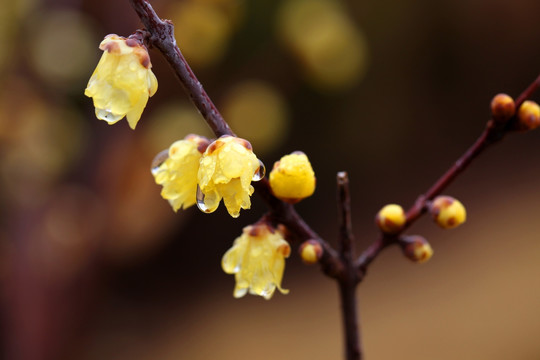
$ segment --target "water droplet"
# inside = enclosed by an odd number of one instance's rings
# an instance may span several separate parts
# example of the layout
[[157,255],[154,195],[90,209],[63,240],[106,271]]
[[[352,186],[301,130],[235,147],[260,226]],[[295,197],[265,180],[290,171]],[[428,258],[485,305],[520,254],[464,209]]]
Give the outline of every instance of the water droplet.
[[118,121],[124,117],[124,115],[120,114],[121,115],[116,115],[109,110],[107,109],[98,109],[96,113],[97,118],[103,120],[107,121],[109,123],[114,123]]
[[151,166],[151,172],[154,176],[157,174],[161,165],[167,160],[168,156],[168,149],[165,149],[156,155],[153,160]]
[[205,200],[205,196],[201,189],[200,188],[198,184],[197,186],[197,191],[196,196],[197,206],[202,212],[206,213],[210,213],[214,212],[217,208],[213,209],[209,209],[206,205],[204,201]]
[[259,181],[264,178],[266,173],[266,169],[265,166],[261,160],[259,160],[259,166],[257,170],[253,176],[252,181]]

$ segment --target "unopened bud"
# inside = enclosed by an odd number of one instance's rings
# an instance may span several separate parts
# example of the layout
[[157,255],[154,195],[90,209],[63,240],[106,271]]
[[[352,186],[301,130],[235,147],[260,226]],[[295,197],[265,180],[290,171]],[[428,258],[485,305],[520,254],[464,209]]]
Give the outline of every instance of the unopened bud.
[[509,120],[515,113],[516,107],[515,109],[515,104],[514,100],[510,96],[506,94],[500,93],[493,98],[491,102],[491,110],[494,120],[498,122],[503,123]]
[[406,220],[406,216],[404,210],[400,205],[394,204],[390,204],[385,206],[380,210],[376,216],[375,221],[377,225],[384,233],[393,234],[398,232],[402,229],[405,224]]
[[278,198],[286,202],[294,204],[305,198],[310,196],[315,192],[316,180],[314,172],[308,158],[304,153],[298,151],[291,154],[283,156],[280,160],[275,163],[269,177],[269,181],[272,192]]
[[300,255],[302,260],[305,264],[310,265],[314,264],[318,262],[322,256],[323,250],[320,244],[315,240],[308,240],[301,244],[299,250]]
[[430,205],[430,212],[435,222],[441,227],[445,229],[448,229],[456,227],[460,225],[466,221],[466,210],[462,203],[453,197],[447,196],[437,196]]
[[531,130],[535,129],[540,126],[540,106],[536,102],[532,101],[524,101],[520,107],[518,111],[518,129],[524,131]]
[[421,236],[415,235],[413,236],[405,236],[400,238],[399,241],[403,254],[409,259],[414,262],[418,263],[422,263],[428,261],[432,257],[433,253],[433,249],[425,238]]

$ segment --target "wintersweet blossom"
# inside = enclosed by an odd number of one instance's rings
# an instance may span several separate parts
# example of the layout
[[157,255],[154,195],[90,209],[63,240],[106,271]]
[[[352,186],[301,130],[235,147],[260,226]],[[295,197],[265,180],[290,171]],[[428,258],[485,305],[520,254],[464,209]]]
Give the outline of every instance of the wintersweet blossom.
[[185,209],[196,203],[197,181],[197,175],[199,167],[199,163],[203,153],[209,143],[208,139],[195,135],[188,135],[185,139],[174,142],[166,152],[164,162],[159,154],[154,163],[152,170],[156,183],[163,186],[160,196],[169,201],[175,212],[182,207]]
[[134,39],[127,39],[111,33],[101,43],[99,47],[104,52],[85,89],[85,95],[93,99],[97,119],[106,120],[110,124],[114,124],[126,116],[130,127],[135,128],[147,103],[149,97],[154,95],[158,88],[157,80],[151,69],[151,64],[148,52],[144,46]]
[[252,150],[251,144],[247,140],[230,136],[223,136],[209,145],[201,159],[198,174],[199,189],[198,200],[198,206],[203,212],[211,213],[217,209],[222,198],[229,213],[232,217],[238,217],[241,209],[249,209],[251,205],[250,197],[254,190],[251,181],[258,180],[264,176],[264,167]]
[[279,232],[265,224],[255,224],[244,228],[241,236],[236,239],[233,245],[224,255],[222,259],[222,267],[225,273],[230,274],[235,274],[236,285],[233,294],[236,299],[244,296],[249,291],[250,294],[262,296],[266,299],[270,299],[277,288],[282,294],[287,294],[288,290],[281,288],[281,283],[285,266],[285,258],[289,257],[291,249],[288,243],[283,238]]

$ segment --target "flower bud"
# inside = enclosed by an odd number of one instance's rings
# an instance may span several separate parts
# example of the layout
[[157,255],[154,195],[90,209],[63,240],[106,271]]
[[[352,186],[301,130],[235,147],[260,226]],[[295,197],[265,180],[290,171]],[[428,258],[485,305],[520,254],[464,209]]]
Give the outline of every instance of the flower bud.
[[496,122],[503,123],[509,120],[515,113],[516,107],[513,99],[508,95],[503,93],[499,93],[493,98],[491,102],[491,110],[493,118]]
[[430,205],[430,212],[434,220],[441,228],[448,229],[456,227],[460,225],[466,221],[466,210],[462,203],[450,196],[437,196]]
[[294,152],[291,154],[283,156],[280,160],[275,163],[269,177],[270,186],[274,195],[278,198],[289,203],[296,203],[305,198],[310,196],[315,192],[316,180],[314,172],[307,156],[302,152]]
[[398,232],[402,229],[405,224],[406,220],[406,216],[404,210],[400,205],[394,204],[390,204],[385,206],[380,210],[376,216],[375,221],[380,230],[388,234],[393,234]]
[[302,260],[305,264],[310,265],[314,264],[318,262],[322,256],[323,250],[320,244],[315,240],[308,240],[301,244],[299,250],[300,255]]
[[413,236],[405,236],[400,238],[399,241],[403,254],[409,259],[414,262],[418,263],[422,263],[428,261],[432,257],[433,253],[433,249],[425,238],[421,236],[415,235]]
[[540,126],[540,107],[536,102],[532,101],[524,101],[520,107],[518,111],[518,129],[524,131],[531,130],[535,129]]

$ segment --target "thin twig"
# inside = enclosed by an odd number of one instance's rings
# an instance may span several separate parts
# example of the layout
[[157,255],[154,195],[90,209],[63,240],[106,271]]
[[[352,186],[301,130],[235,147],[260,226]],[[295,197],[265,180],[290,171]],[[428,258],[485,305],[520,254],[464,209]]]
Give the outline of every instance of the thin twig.
[[184,89],[189,95],[191,100],[202,115],[212,130],[218,137],[224,135],[235,135],[219,112],[188,64],[177,45],[174,35],[174,26],[170,21],[162,20],[155,12],[152,7],[147,1],[141,0],[129,0],[132,6],[150,34],[149,40],[151,45],[159,49],[170,65],[178,78]]
[[339,254],[344,267],[343,275],[338,279],[345,337],[346,360],[358,360],[362,359],[362,353],[359,332],[357,308],[356,289],[358,282],[358,277],[354,262],[354,236],[352,232],[351,213],[349,183],[347,172],[340,172],[337,174],[338,194],[338,206],[340,214],[340,245]]

